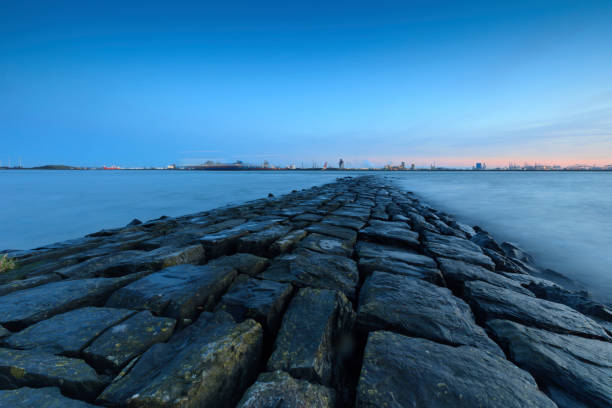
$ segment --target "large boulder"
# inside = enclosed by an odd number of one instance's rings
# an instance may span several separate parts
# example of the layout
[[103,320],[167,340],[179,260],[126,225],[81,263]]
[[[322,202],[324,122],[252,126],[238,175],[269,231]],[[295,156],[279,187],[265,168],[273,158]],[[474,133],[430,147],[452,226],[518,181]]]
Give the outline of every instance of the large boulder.
[[269,256],[276,256],[287,252],[293,248],[297,243],[307,235],[307,231],[300,229],[295,230],[280,238],[270,245],[269,250]]
[[93,368],[86,364],[83,360],[50,354],[38,351],[22,350],[16,350],[0,348],[0,380],[1,388],[10,388],[29,387],[36,388],[54,386],[60,387],[63,392],[70,396],[74,396],[83,399],[93,399],[102,389],[105,385],[105,381],[99,376]]
[[148,311],[143,311],[133,315],[124,321],[108,329],[87,346],[83,352],[84,358],[99,370],[118,370],[132,359],[145,351],[151,346],[156,343],[164,342],[169,339],[173,332],[176,323],[174,319],[154,316]]
[[5,408],[11,408],[15,407],[24,408],[95,408],[95,406],[82,401],[71,399],[66,397],[61,394],[59,388],[55,387],[35,388],[23,387],[12,390],[4,390],[0,391],[0,407]]
[[233,407],[246,389],[255,379],[261,357],[263,333],[260,325],[252,320],[247,320],[237,325],[227,313],[222,312],[214,314],[203,312],[197,321],[175,335],[166,343],[156,344],[144,353],[125,375],[117,379],[104,390],[97,401],[104,405],[116,405],[140,408],[151,407],[178,407],[193,408],[205,406],[216,407]]
[[58,281],[62,278],[60,276],[54,273],[50,273],[32,277],[26,279],[13,281],[0,286],[0,296],[3,296],[12,292],[23,290],[31,288],[52,282]]
[[369,207],[356,205],[350,205],[348,204],[333,212],[332,214],[336,216],[349,217],[355,218],[359,220],[366,221],[370,216],[371,210]]
[[305,288],[299,291],[291,302],[283,318],[281,328],[276,339],[273,352],[267,363],[268,370],[283,370],[295,377],[327,385],[340,382],[339,372],[342,365],[341,356],[337,355],[338,346],[343,339],[351,330],[354,319],[354,312],[351,304],[343,294],[332,290]]
[[384,260],[390,260],[399,261],[413,265],[436,269],[438,264],[430,257],[418,253],[412,250],[398,248],[396,247],[360,241],[356,246],[356,250],[359,258],[380,258]]
[[552,333],[545,330],[528,327],[506,320],[493,320],[488,322],[489,327],[499,341],[508,350],[509,358],[522,368],[530,372],[540,384],[544,385],[545,389],[560,408],[572,408],[576,406],[575,399],[587,406],[601,408],[612,406],[612,343],[565,334]]
[[509,289],[502,288],[482,281],[465,282],[465,295],[474,309],[477,316],[483,321],[495,319],[506,319],[560,333],[572,334],[606,340],[612,340],[602,327],[593,320],[565,305],[521,294]]
[[292,292],[292,285],[288,283],[284,283],[267,280],[250,278],[246,275],[240,275],[228,290],[223,296],[217,307],[231,314],[236,321],[240,321],[251,318],[259,322],[265,331],[273,337],[278,329],[283,312]]
[[428,282],[404,276],[375,271],[372,276],[366,280],[360,292],[357,319],[358,327],[364,331],[389,330],[412,336],[421,337],[451,345],[469,345],[483,349],[499,355],[504,355],[497,345],[489,339],[482,328],[475,323],[469,306],[462,300],[452,295],[450,290],[436,286]]
[[453,259],[442,258],[440,257],[438,261],[446,282],[455,292],[462,293],[465,282],[477,280],[484,281],[493,285],[512,290],[528,296],[534,296],[532,292],[525,288],[519,283],[501,274],[496,273],[480,266]]
[[527,372],[523,371],[503,358],[469,346],[453,347],[436,343],[425,339],[412,338],[389,332],[380,331],[370,333],[365,350],[363,364],[357,390],[356,407],[382,407],[462,408],[484,407],[495,408],[556,408],[555,404],[538,390],[536,382]]
[[15,334],[3,341],[3,344],[11,348],[42,351],[49,353],[71,356],[76,356],[94,339],[107,329],[132,315],[134,311],[124,309],[93,307],[85,307],[54,316],[49,319],[39,322]]
[[426,242],[425,246],[428,252],[437,257],[443,257],[462,261],[482,266],[490,270],[495,270],[495,264],[489,257],[485,255],[479,246],[468,240],[453,236],[442,235],[429,232],[425,232],[424,235]]
[[402,247],[419,248],[420,244],[419,239],[419,234],[413,231],[409,228],[408,224],[400,222],[390,222],[371,220],[367,227],[359,231],[360,235],[361,236],[366,239],[384,244],[396,245]]
[[272,243],[288,234],[291,230],[291,226],[280,225],[276,225],[267,229],[251,234],[242,237],[238,240],[237,251],[242,252],[250,253],[261,256],[265,256],[269,255],[268,249]]
[[389,258],[379,257],[381,258],[371,258],[363,257],[359,259],[358,267],[363,277],[368,277],[375,271],[379,271],[408,276],[414,278],[421,279],[440,285],[442,285],[444,281],[440,270],[433,267],[429,267],[413,265],[400,261]]
[[365,225],[365,221],[358,219],[350,217],[345,217],[333,215],[330,215],[321,220],[322,223],[334,225],[340,227],[346,228],[350,228],[355,230],[359,230]]
[[155,249],[151,251],[131,250],[93,258],[87,260],[78,264],[57,270],[57,273],[66,278],[73,278],[110,277],[119,276],[143,270],[157,270],[171,266],[189,263],[198,263],[204,258],[204,250],[201,244],[197,244],[182,248],[177,248],[173,246],[167,246]]
[[96,278],[89,279],[54,282],[32,288],[11,293],[0,298],[0,323],[11,330],[18,330],[55,315],[61,313],[84,306],[95,306],[103,304],[113,291],[126,284],[130,281],[119,278],[114,279]]
[[331,224],[325,223],[317,223],[310,226],[306,228],[307,232],[320,234],[338,238],[348,241],[352,246],[354,244],[357,238],[357,233],[354,229],[339,227]]
[[207,262],[207,266],[212,267],[222,267],[235,269],[240,274],[246,274],[251,276],[255,276],[258,274],[268,266],[269,262],[267,258],[261,257],[248,253],[238,253],[228,256],[223,256]]
[[350,298],[355,298],[356,287],[359,280],[359,274],[355,262],[351,259],[342,256],[323,254],[303,249],[298,249],[291,253],[275,258],[270,267],[259,275],[259,278],[291,283],[298,287],[312,287],[339,290],[345,293]]
[[272,407],[279,408],[303,407],[316,408],[334,408],[336,405],[336,395],[333,389],[318,384],[314,384],[304,380],[294,379],[288,374],[282,371],[273,371],[275,372],[264,373],[259,376],[257,380],[247,391],[236,408],[268,408]]
[[107,302],[107,306],[143,310],[150,310],[158,315],[179,319],[191,319],[195,317],[199,306],[209,310],[229,286],[236,275],[236,271],[228,267],[217,267],[189,265],[178,265],[147,276],[132,283],[115,292]]

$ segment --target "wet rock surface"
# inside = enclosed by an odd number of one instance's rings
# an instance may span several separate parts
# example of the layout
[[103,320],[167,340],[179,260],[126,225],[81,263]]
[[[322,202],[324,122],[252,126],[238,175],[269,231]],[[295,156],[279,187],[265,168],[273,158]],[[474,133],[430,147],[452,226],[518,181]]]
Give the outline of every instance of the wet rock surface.
[[237,407],[242,408],[257,408],[282,407],[286,408],[297,407],[332,408],[336,406],[336,396],[334,390],[318,384],[314,384],[304,380],[295,379],[288,374],[282,371],[276,371],[274,372],[261,374],[255,383],[247,391],[239,403]]
[[271,335],[275,334],[278,329],[283,312],[292,292],[293,288],[291,284],[283,283],[274,281],[250,278],[245,275],[241,275],[236,279],[234,283],[220,301],[218,307],[232,315],[236,321],[242,321],[248,318],[258,321],[263,327],[265,331]]
[[[343,294],[331,290],[304,288],[299,291],[290,304],[282,322],[281,328],[276,340],[273,352],[267,364],[269,370],[283,370],[295,377],[313,381],[319,383],[330,385],[338,367],[336,347],[342,336],[350,332],[354,318],[354,313],[351,305]],[[308,319],[304,318],[306,312],[308,312]]]
[[342,291],[350,298],[354,298],[359,277],[357,267],[354,261],[349,258],[335,255],[323,254],[303,249],[298,249],[293,253],[281,256],[275,259],[267,270],[260,274],[260,278],[290,283],[298,287],[313,287],[331,289]]
[[487,350],[497,354],[502,354],[496,344],[487,337],[483,329],[475,323],[469,305],[451,294],[450,290],[436,286],[428,282],[403,276],[380,272],[375,273],[365,282],[360,292],[357,322],[360,328],[365,331],[382,330],[390,330],[412,336],[425,338],[451,345],[469,345]]
[[104,369],[117,370],[148,349],[151,345],[168,340],[172,334],[176,323],[174,319],[153,316],[149,311],[142,311],[109,328],[92,342],[83,351],[84,358],[100,370]]
[[470,408],[479,406],[506,408],[541,407],[554,408],[555,404],[538,390],[536,383],[531,376],[501,357],[467,346],[455,348],[422,339],[406,337],[398,334],[380,331],[371,333],[365,350],[363,367],[357,391],[357,407],[463,407]]
[[553,333],[543,330],[524,326],[520,324],[503,320],[492,320],[488,324],[495,336],[508,351],[511,360],[524,369],[529,370],[540,383],[555,391],[551,394],[551,398],[562,408],[574,406],[566,401],[580,400],[585,406],[602,407],[612,406],[612,348],[608,342],[568,335]]
[[187,265],[182,265],[168,268],[156,273],[147,276],[130,284],[115,292],[107,302],[107,306],[112,307],[130,308],[137,310],[150,310],[156,314],[177,319],[194,318],[198,307],[210,308],[213,303],[231,283],[236,274],[236,270],[226,267],[218,267]]
[[609,341],[610,338],[602,327],[593,320],[586,316],[565,305],[544,300],[520,294],[511,290],[492,285],[481,281],[466,282],[466,296],[474,307],[478,316],[485,320],[500,319],[507,319],[542,328],[555,332],[573,334],[595,338],[599,338]]
[[17,268],[0,274],[0,407],[270,407],[555,407],[610,407],[612,308],[597,302],[561,274],[540,267],[528,253],[514,244],[497,241],[482,228],[468,226],[424,203],[415,194],[401,190],[379,176],[344,177],[330,184],[179,217],[166,217],[93,233],[88,236],[27,251],[8,251]]
[[207,313],[202,314],[197,322],[180,332],[168,342],[155,345],[145,352],[125,376],[119,379],[106,388],[97,401],[102,403],[134,406],[139,407],[162,406],[183,406],[187,407],[210,406],[228,406],[237,401],[241,394],[256,377],[261,351],[263,333],[259,324],[251,320],[236,324],[230,316],[222,312],[215,315]]
[[4,345],[11,348],[26,350],[33,350],[70,356],[76,356],[94,339],[108,328],[120,322],[136,312],[130,310],[111,308],[86,307],[61,314],[35,324],[11,336],[3,341]]

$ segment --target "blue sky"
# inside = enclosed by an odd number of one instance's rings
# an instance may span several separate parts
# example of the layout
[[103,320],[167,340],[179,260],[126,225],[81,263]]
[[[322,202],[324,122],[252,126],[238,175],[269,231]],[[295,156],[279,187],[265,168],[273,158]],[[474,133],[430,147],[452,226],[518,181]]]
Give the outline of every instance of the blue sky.
[[24,166],[57,163],[76,165],[118,164],[122,166],[184,164],[210,160],[310,164],[312,160],[336,162],[341,156],[353,166],[401,161],[462,167],[478,160],[494,164],[529,161],[568,163],[612,163],[612,1],[453,2],[449,1],[359,2],[225,2],[221,5],[204,2],[93,2],[59,1],[1,2],[0,13],[0,161],[23,159]]

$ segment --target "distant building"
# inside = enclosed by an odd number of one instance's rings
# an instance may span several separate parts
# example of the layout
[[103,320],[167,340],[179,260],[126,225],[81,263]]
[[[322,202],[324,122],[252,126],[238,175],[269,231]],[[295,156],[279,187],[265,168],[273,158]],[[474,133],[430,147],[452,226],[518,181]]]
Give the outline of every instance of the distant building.
[[474,167],[474,170],[486,170],[486,165],[485,163],[477,162]]
[[339,169],[344,169],[344,160],[341,158],[339,161]]
[[415,165],[416,164],[412,163],[410,168],[413,172],[415,169]]
[[406,162],[402,161],[400,167],[403,171],[406,167],[405,163]]

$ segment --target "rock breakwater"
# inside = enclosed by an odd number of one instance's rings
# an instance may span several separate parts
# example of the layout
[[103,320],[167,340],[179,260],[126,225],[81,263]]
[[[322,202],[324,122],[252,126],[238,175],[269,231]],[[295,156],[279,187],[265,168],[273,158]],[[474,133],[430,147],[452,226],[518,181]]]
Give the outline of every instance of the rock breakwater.
[[0,407],[334,407],[612,407],[612,311],[583,292],[572,291],[542,277],[542,271],[528,254],[511,243],[498,243],[483,229],[465,225],[379,177],[342,178],[331,184],[187,216],[132,223],[123,228],[99,231],[83,238],[28,251],[7,252],[17,268],[0,274]]

